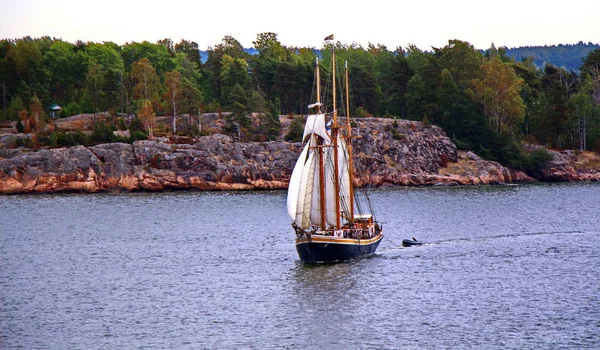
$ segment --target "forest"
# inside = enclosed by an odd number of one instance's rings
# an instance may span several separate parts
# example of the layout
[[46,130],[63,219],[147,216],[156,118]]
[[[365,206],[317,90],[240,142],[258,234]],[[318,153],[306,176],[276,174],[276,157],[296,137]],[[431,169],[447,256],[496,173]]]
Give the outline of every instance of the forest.
[[[353,118],[378,117],[415,120],[440,126],[460,148],[474,151],[481,156],[518,169],[526,169],[542,155],[528,152],[528,145],[540,145],[554,149],[600,150],[600,49],[593,50],[583,59],[577,70],[568,70],[546,63],[542,68],[535,65],[533,56],[516,60],[508,55],[506,47],[491,47],[483,52],[465,41],[450,40],[446,46],[425,52],[413,45],[392,50],[382,45],[360,45],[326,41],[321,49],[286,47],[279,42],[277,33],[259,33],[253,43],[256,54],[249,54],[235,38],[228,36],[208,50],[206,59],[201,59],[198,44],[187,39],[176,43],[168,38],[157,42],[132,42],[120,45],[110,42],[69,42],[49,37],[0,40],[0,92],[2,99],[1,121],[16,121],[19,132],[39,134],[42,145],[52,136],[50,106],[56,104],[63,107],[55,117],[62,118],[83,113],[107,112],[114,118],[111,124],[102,127],[115,129],[136,129],[137,135],[152,137],[155,116],[177,116],[227,112],[228,128],[239,130],[246,140],[275,140],[280,132],[279,115],[288,115],[295,120],[286,139],[296,141],[302,114],[306,114],[308,105],[315,101],[314,66],[317,55],[321,61],[323,86],[327,86],[331,46],[335,46],[337,67],[349,62],[350,114]],[[170,133],[185,134],[198,133],[194,128],[175,130],[174,122]],[[135,116],[134,122],[124,125],[122,116]],[[252,112],[259,116],[258,124],[251,121]]]

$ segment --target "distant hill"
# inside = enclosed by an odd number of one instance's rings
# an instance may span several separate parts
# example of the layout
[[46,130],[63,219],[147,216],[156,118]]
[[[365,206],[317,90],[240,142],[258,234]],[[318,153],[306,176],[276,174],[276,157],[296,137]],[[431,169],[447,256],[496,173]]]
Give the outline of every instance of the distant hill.
[[533,62],[536,66],[541,68],[548,63],[567,70],[579,71],[586,57],[593,51],[600,48],[600,44],[586,43],[580,42],[576,44],[564,44],[549,46],[529,46],[514,48],[508,48],[506,54],[517,61],[521,61],[529,57],[533,57]]
[[[579,71],[586,57],[593,51],[600,48],[600,44],[588,43],[586,44],[580,41],[578,44],[564,44],[548,46],[528,46],[513,48],[506,48],[506,55],[512,58],[519,62],[529,57],[533,57],[533,62],[537,67],[542,68],[548,63],[567,70]],[[208,51],[200,51],[201,60],[204,64],[208,57]],[[252,55],[257,54],[257,50],[253,48],[248,48],[244,50]]]
[[[204,51],[200,50],[200,54],[201,62],[204,63],[207,61],[208,57],[208,51]],[[258,51],[256,49],[252,48],[244,48],[244,51],[250,54],[250,55],[254,55],[258,54]]]

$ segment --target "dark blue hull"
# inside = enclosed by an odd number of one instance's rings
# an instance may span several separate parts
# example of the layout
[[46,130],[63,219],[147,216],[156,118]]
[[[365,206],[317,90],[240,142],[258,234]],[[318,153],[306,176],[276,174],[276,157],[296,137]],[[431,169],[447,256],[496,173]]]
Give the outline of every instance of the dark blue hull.
[[296,241],[296,247],[300,258],[303,262],[314,263],[323,263],[344,261],[367,256],[373,255],[382,239],[383,235],[378,236],[368,240],[348,239],[319,239],[315,238],[311,239],[301,239]]

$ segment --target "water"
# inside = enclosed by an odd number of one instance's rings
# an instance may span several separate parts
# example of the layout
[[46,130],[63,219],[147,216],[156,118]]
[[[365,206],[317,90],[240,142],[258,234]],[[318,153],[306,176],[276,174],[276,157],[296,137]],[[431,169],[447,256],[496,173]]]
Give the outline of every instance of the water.
[[[371,194],[386,235],[376,256],[347,263],[307,267],[298,261],[286,212],[284,192],[187,192],[147,194],[0,196],[0,348],[55,349],[370,349],[506,348],[517,349],[600,349],[600,184],[573,184],[502,187],[377,189]],[[428,243],[421,247],[400,248],[401,239],[413,237]]]

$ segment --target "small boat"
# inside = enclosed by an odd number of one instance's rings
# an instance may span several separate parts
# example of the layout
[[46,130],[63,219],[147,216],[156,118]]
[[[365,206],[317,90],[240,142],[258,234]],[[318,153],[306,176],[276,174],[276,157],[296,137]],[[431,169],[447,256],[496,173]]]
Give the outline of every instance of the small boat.
[[423,243],[423,242],[416,240],[413,236],[412,239],[405,239],[402,241],[402,245],[405,247],[413,246],[418,245],[422,245]]
[[[287,208],[296,236],[295,245],[300,258],[303,262],[314,263],[322,263],[344,261],[374,254],[383,237],[382,226],[376,221],[369,199],[360,198],[354,190],[353,177],[354,172],[352,142],[353,137],[349,114],[348,85],[348,68],[345,64],[346,94],[345,122],[340,123],[336,106],[335,91],[335,52],[332,44],[333,109],[327,114],[321,101],[320,90],[319,60],[316,60],[316,102],[308,106],[315,112],[307,116],[303,136],[304,147],[294,167],[290,180],[287,197]],[[368,195],[361,190],[363,196]]]

